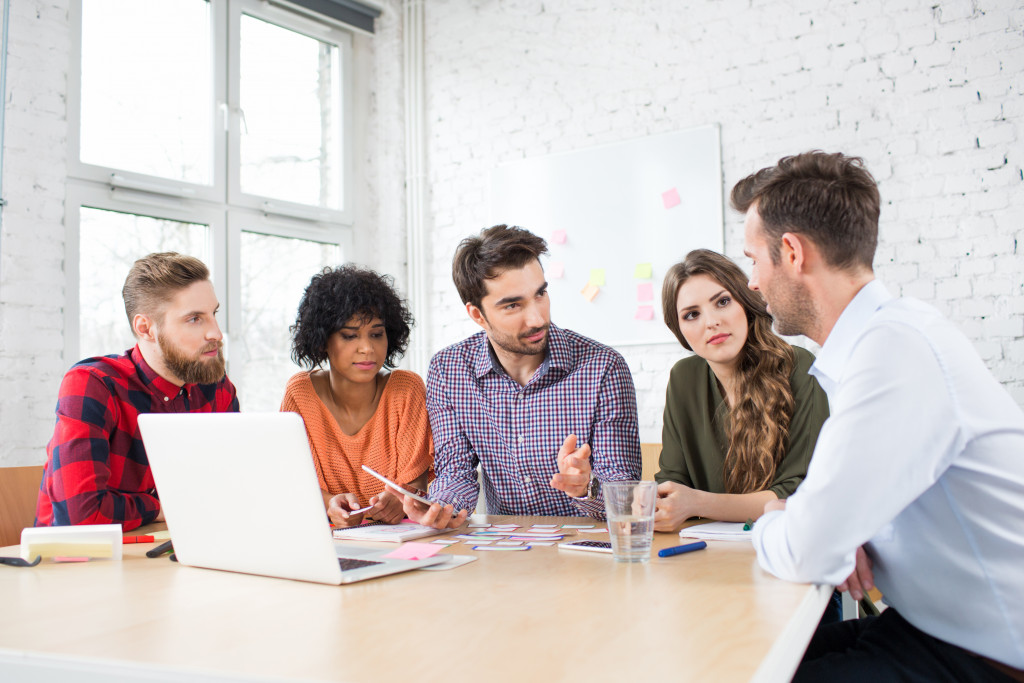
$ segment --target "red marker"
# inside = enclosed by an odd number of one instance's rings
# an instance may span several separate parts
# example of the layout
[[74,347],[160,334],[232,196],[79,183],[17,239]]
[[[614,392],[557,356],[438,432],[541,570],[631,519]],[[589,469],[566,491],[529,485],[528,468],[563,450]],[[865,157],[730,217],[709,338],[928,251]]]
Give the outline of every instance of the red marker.
[[156,542],[154,536],[148,535],[141,536],[129,536],[123,537],[123,544],[150,543]]

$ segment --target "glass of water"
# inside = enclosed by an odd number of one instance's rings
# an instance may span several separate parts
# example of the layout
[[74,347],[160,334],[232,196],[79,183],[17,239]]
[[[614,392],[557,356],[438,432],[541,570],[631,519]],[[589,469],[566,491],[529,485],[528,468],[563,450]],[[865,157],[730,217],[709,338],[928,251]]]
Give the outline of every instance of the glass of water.
[[609,532],[614,557],[617,562],[649,562],[652,543],[657,486],[655,481],[622,480],[602,483]]

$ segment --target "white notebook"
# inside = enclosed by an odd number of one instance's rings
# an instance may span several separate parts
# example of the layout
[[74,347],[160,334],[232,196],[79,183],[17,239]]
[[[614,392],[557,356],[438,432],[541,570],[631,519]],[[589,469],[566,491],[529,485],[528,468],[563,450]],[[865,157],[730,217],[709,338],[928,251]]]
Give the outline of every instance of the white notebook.
[[691,538],[705,540],[734,541],[751,541],[752,531],[743,529],[745,523],[710,522],[685,528],[678,533],[681,538]]
[[404,522],[392,525],[381,522],[375,522],[353,527],[333,529],[333,539],[342,540],[352,540],[401,542],[448,532],[448,529],[442,530],[410,522]]

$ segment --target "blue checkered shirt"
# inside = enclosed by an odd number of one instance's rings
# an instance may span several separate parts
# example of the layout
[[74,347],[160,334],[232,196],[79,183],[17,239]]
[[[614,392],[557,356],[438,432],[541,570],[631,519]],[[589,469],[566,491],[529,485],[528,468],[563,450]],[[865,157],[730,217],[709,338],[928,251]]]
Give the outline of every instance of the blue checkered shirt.
[[436,477],[430,486],[431,499],[473,511],[479,494],[476,466],[481,465],[488,514],[544,515],[604,517],[603,496],[588,501],[576,499],[550,485],[551,476],[558,472],[557,453],[566,436],[576,433],[579,445],[590,444],[592,473],[601,481],[641,478],[641,461],[635,392],[629,369],[621,355],[612,349],[573,332],[551,325],[548,355],[525,387],[508,376],[495,356],[483,331],[434,355],[427,376],[427,406],[434,440]]

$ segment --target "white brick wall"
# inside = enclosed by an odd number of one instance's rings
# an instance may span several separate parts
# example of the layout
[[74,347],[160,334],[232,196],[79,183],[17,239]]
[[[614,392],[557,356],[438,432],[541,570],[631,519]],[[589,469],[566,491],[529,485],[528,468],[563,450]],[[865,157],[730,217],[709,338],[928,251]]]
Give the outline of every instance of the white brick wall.
[[[880,182],[884,203],[877,271],[897,292],[931,301],[958,323],[1020,404],[1024,401],[1024,215],[1021,206],[1024,118],[1024,9],[1014,0],[984,0],[929,3],[912,0],[770,3],[763,0],[639,0],[614,6],[581,0],[430,0],[426,4],[430,261],[430,320],[417,328],[433,350],[473,332],[450,281],[450,257],[459,239],[484,227],[489,171],[502,162],[661,133],[714,121],[721,123],[726,191],[741,177],[790,153],[818,147],[862,155]],[[12,0],[3,217],[0,266],[0,466],[42,462],[59,378],[68,362],[61,358],[64,293],[63,201],[67,159],[68,0]],[[373,93],[357,112],[357,245],[374,265],[405,283],[404,147],[401,0],[388,0],[375,38],[356,38],[357,76]],[[638,386],[642,440],[659,440],[666,371],[682,351],[671,344],[622,348]],[[741,255],[741,220],[727,213],[726,253]]]
[[64,246],[63,212],[67,158],[66,94],[69,47],[68,0],[12,0],[10,8],[9,47],[3,180],[3,197],[8,203],[3,210],[0,240],[0,433],[0,466],[41,463],[45,458],[45,445],[52,433],[56,391],[66,365],[61,358],[65,283],[63,272]]
[[[509,160],[576,149],[714,122],[721,123],[726,191],[738,179],[786,154],[817,148],[862,155],[878,180],[884,203],[876,273],[899,294],[919,297],[939,307],[968,333],[990,367],[1019,403],[1024,403],[1024,212],[1021,208],[1024,123],[1024,8],[1017,2],[987,0],[935,3],[911,1],[786,2],[640,0],[611,7],[583,0],[433,0],[427,4],[427,88],[432,227],[430,347],[438,348],[473,332],[450,280],[450,259],[458,240],[484,226],[489,170]],[[622,348],[637,383],[642,440],[659,440],[667,370],[683,351],[670,345]],[[741,218],[727,212],[726,252],[743,262]]]

